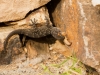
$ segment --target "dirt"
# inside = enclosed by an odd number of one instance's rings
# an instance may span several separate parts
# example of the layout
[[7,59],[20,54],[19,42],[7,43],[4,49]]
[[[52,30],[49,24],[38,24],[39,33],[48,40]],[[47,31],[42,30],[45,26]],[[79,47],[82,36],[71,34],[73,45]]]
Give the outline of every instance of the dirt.
[[12,60],[11,64],[7,65],[0,65],[0,75],[98,75],[97,72],[89,68],[87,69],[84,64],[77,59],[75,55],[71,57],[66,57],[63,55],[59,53],[54,50],[49,50],[49,52],[48,52],[44,54],[44,52],[42,55],[42,53],[32,59],[26,58],[26,57],[24,53],[16,56],[13,58],[17,60]]
[[[0,75],[87,75],[86,73],[86,69],[84,65],[84,64],[81,63],[77,58],[73,57],[71,57],[67,58],[60,54],[52,51],[49,51],[51,52],[47,55],[40,55],[32,59],[28,59],[28,58],[26,59],[24,54],[20,55],[22,56],[17,56],[17,59],[13,61],[12,62],[11,64],[7,65],[1,65],[0,68]],[[80,70],[80,72],[78,72],[75,70],[74,69]],[[23,58],[20,58],[21,57]]]

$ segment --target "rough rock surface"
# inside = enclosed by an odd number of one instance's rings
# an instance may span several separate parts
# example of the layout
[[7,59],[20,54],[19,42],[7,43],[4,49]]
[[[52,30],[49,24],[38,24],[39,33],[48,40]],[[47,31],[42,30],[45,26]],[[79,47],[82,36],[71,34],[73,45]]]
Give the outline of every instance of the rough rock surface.
[[26,14],[27,14],[31,11],[44,5],[48,3],[50,0],[0,0],[0,22],[12,21],[19,20],[25,18]]
[[[24,29],[22,28],[26,29],[31,27],[30,24],[32,24],[31,19],[33,20],[36,19],[38,24],[41,25],[45,25],[46,22],[45,17],[46,16],[49,20],[48,10],[44,7],[41,8],[31,13],[30,12],[30,16],[29,14],[25,19],[19,21],[6,23],[8,26],[2,27],[5,25],[0,24],[3,26],[1,27],[0,28],[0,37],[1,35],[0,39],[0,43],[1,41],[0,46],[0,51],[3,50],[3,44],[4,40],[8,34],[12,31],[16,29]],[[50,21],[50,23],[51,23],[51,22]],[[9,27],[9,25],[10,25],[10,26]]]
[[[8,26],[3,26],[5,25],[1,23],[2,27],[0,27],[0,33],[1,31],[0,36],[1,34],[0,43],[0,53],[3,49],[3,46],[4,40],[9,33],[14,30],[19,29],[26,29],[32,27],[29,25],[33,23],[30,21],[35,19],[37,23],[37,25],[42,26],[40,25],[45,25],[46,23],[45,17],[47,17],[50,23],[51,23],[49,19],[49,16],[48,11],[46,7],[42,7],[40,8],[39,9],[34,11],[35,12],[32,12],[28,15],[27,15],[25,19],[14,22],[8,22],[4,23]],[[27,57],[31,59],[37,56],[38,54],[36,50],[42,50],[43,53],[42,47],[45,49],[43,50],[47,50],[48,46],[48,43],[43,44],[45,43],[40,43],[40,41],[38,41],[38,44],[35,40],[33,45],[32,40],[30,42],[30,40],[27,42],[25,47],[23,49],[20,43],[19,37],[15,35],[16,36],[14,36],[9,40],[8,47],[8,51],[10,47],[11,48],[13,52],[12,56],[13,54],[15,56],[16,55],[20,55],[18,54],[24,53],[24,59],[27,55]],[[1,64],[5,63],[4,62],[3,63],[1,59]],[[20,58],[23,58],[21,55]],[[34,48],[37,47],[38,46],[38,48]],[[26,56],[25,55],[26,52]]]
[[45,18],[46,16],[50,23],[51,23],[50,19],[49,18],[48,10],[45,6],[43,7],[42,7],[37,10],[30,12],[31,13],[27,15],[24,19],[16,21],[10,22],[5,22],[6,25],[10,25],[14,27],[15,29],[18,28],[26,28],[31,27],[28,25],[32,24],[31,19],[33,22],[35,18],[37,24],[41,25],[45,25],[46,21]]
[[[68,40],[72,43],[71,46],[67,46],[63,44],[59,41],[55,41],[53,45],[52,43],[52,49],[50,50],[54,49],[57,52],[62,54],[65,56],[70,56],[74,53],[72,52],[76,53],[77,56],[83,63],[96,69],[99,73],[100,75],[100,36],[100,10],[99,10],[92,6],[91,0],[52,0],[50,4],[48,6],[49,11],[52,16],[51,19],[53,23],[54,21],[55,26],[59,27],[62,31],[66,32],[66,36]],[[0,32],[0,51],[3,50],[3,43],[5,38],[12,30],[22,28],[26,28],[30,27],[29,24],[31,23],[30,19],[36,19],[38,24],[40,25],[44,25],[46,21],[45,19],[44,21],[45,16],[49,17],[47,9],[45,7],[39,8],[49,2],[51,0],[27,0],[29,1],[22,0],[18,1],[12,0],[7,1],[1,0],[0,3],[0,15],[0,22],[4,22],[6,24],[11,26],[3,26],[5,25],[1,23]],[[38,43],[36,40],[28,40],[28,42],[26,44],[25,52],[27,52],[27,56],[32,59],[33,58],[38,55],[38,51],[41,53],[39,54],[45,53],[42,55],[47,55],[48,57],[48,43],[41,43],[38,39]],[[15,59],[12,63],[16,62],[17,64],[21,60],[20,58],[22,58],[22,62],[26,60],[25,55],[25,54],[22,56],[19,55],[19,60],[18,57],[15,57],[16,61]],[[47,57],[45,56],[41,57],[40,55],[39,59],[36,59],[35,63],[40,62]],[[7,22],[10,21],[14,21],[17,20],[19,21],[13,22]],[[16,47],[20,47],[19,45],[16,45]],[[9,47],[15,46],[14,44]],[[33,10],[37,8],[39,9],[37,10]],[[31,64],[34,64],[33,62],[33,60]],[[31,62],[31,59],[30,61],[28,61],[29,62]],[[20,48],[16,49],[18,50]],[[18,41],[18,36],[17,39]],[[44,40],[46,41],[45,38]],[[20,66],[19,63],[18,65]],[[22,68],[23,64],[21,67]],[[7,72],[9,72],[8,70]],[[7,8],[8,7],[10,8]],[[50,42],[50,39],[49,40]],[[56,60],[56,57],[55,58]],[[26,62],[27,63],[27,60]]]
[[[94,68],[100,73],[100,11],[96,10],[96,8],[92,6],[91,0],[57,0],[53,1],[53,0],[52,1],[48,7],[50,10],[50,12],[53,17],[51,17],[53,22],[54,22],[55,25],[62,29],[62,31],[65,31],[68,37],[68,38],[72,43],[72,44],[69,49],[70,50],[75,51],[77,55],[80,60],[87,65],[88,65]],[[51,6],[55,7],[53,8],[49,7]]]

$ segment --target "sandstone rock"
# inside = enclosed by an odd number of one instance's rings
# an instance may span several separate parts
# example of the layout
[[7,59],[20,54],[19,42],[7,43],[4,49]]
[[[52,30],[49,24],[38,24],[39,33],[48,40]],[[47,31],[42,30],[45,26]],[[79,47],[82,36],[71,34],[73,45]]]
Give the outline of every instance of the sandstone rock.
[[12,0],[14,1],[10,0],[0,0],[0,22],[12,21],[19,20],[25,18],[26,14],[27,14],[31,11],[44,5],[50,1],[51,0],[41,0],[43,1],[39,0]]
[[[81,41],[79,41],[79,50],[77,54],[78,56],[83,62],[84,63],[96,69],[99,73],[100,75],[100,62],[99,64],[100,60],[100,53],[99,55],[100,49],[100,32],[99,34],[100,30],[100,14],[97,12],[99,11],[94,8],[96,7],[93,7],[90,1],[86,1],[85,1],[86,3],[83,3],[84,2],[80,0],[78,3],[80,11],[80,15],[79,26],[79,30],[81,33],[80,32],[79,37]],[[87,2],[89,2],[88,3],[87,5]]]
[[[77,53],[78,47],[78,11],[77,7],[79,7],[75,4],[77,4],[76,1],[73,1],[73,2],[75,5],[76,6],[72,5],[72,3],[67,0],[60,0],[62,1],[58,0],[59,1],[56,0],[55,1],[51,1],[50,7],[48,4],[49,13],[50,12],[53,18],[52,18],[55,25],[56,26],[62,30],[62,31],[66,33],[67,37],[66,35],[67,39],[66,40],[68,39],[71,43],[72,41],[72,46],[71,44],[70,49],[69,51],[69,49],[67,46],[68,51],[65,51],[69,53],[70,53],[70,50],[72,50],[76,51]],[[71,54],[67,54],[69,55],[73,54],[71,53]],[[53,7],[54,8],[51,7],[52,5]]]
[[[8,25],[9,26],[1,27],[0,32],[1,30],[0,36],[1,34],[0,43],[0,51],[4,50],[3,49],[4,38],[5,40],[6,38],[6,36],[12,31],[17,29],[21,29],[25,28],[23,29],[31,28],[30,24],[32,24],[32,21],[31,20],[35,21],[33,20],[35,19],[38,26],[44,25],[48,22],[46,22],[46,17],[48,19],[51,24],[49,17],[48,11],[46,7],[42,7],[37,10],[35,10],[35,11],[30,13],[30,14],[25,17],[25,19],[14,22],[8,22],[4,23]],[[33,58],[38,55],[38,52],[36,51],[42,52],[39,54],[46,53],[44,54],[45,56],[47,52],[44,50],[48,50],[48,44],[46,43],[40,43],[40,41],[37,42],[32,40],[28,39],[28,41],[25,46],[26,54],[27,52],[27,57],[32,59]],[[16,53],[18,54],[20,53],[15,51],[19,50],[23,50],[21,48],[21,45],[18,47],[17,48],[18,44],[17,46],[14,40],[16,40],[13,38],[16,38],[16,34],[12,39],[9,39],[9,43],[11,44],[8,44],[7,50],[9,50],[9,48],[10,48],[12,52],[16,54]],[[2,64],[3,63],[7,63],[7,61],[2,61],[0,63]],[[14,62],[16,58],[17,60],[16,56],[14,60],[13,58]],[[17,40],[19,39],[17,36]],[[44,40],[42,39],[42,41],[46,41]],[[20,52],[23,53],[23,52],[24,51]],[[20,41],[16,41],[19,42],[20,42]],[[1,59],[3,60],[3,58]],[[9,60],[8,58],[7,60]]]
[[[9,23],[6,23],[8,26],[5,26],[5,27],[0,27],[0,36],[2,37],[0,38],[0,51],[3,50],[3,43],[5,38],[6,38],[7,35],[12,31],[16,29],[23,29],[24,28],[24,29],[30,28],[31,26],[28,25],[32,24],[31,19],[33,20],[35,19],[37,22],[38,25],[45,25],[46,23],[45,17],[47,17],[48,19],[51,24],[50,19],[49,19],[49,14],[48,14],[48,11],[46,7],[41,7],[41,8],[29,14],[25,19],[14,22],[9,22]],[[3,24],[2,26],[4,26]],[[10,26],[9,26],[10,25]]]
[[60,42],[60,41],[57,40],[53,45],[52,43],[52,50],[62,54],[67,57],[71,56],[72,52],[72,50],[70,50],[70,47],[65,45],[65,44]]
[[[100,52],[99,54],[100,50],[100,14],[93,6],[91,2],[91,0],[63,0],[59,1],[61,0],[56,0],[54,1],[52,0],[51,4],[48,7],[50,12],[52,16],[52,19],[55,25],[61,29],[62,31],[66,32],[68,38],[72,43],[71,47],[70,45],[70,50],[74,50],[74,51],[80,60],[85,64],[94,68],[100,73]],[[50,7],[53,6],[53,8]]]
[[[44,25],[48,22],[46,22],[46,17],[49,21],[51,25],[52,24],[49,18],[49,16],[47,8],[45,6],[40,8],[39,9],[34,11],[35,12],[32,12],[24,18],[25,19],[20,20],[13,22],[15,21],[11,22],[7,22],[4,24],[8,25],[4,27],[4,26],[3,24],[1,28],[0,26],[0,32],[1,30],[0,36],[1,34],[0,43],[0,53],[3,49],[3,46],[4,40],[9,33],[14,30],[19,29],[24,29],[31,28],[30,24],[32,24],[32,21],[31,20],[35,21],[33,20],[35,19],[38,26]],[[48,43],[40,43],[41,40],[37,42],[32,40],[28,39],[28,43],[27,41],[25,48],[23,49],[27,51],[25,51],[23,52],[23,51],[21,44],[16,44],[19,43],[20,43],[19,38],[19,37],[15,35],[15,36],[12,37],[14,38],[9,39],[9,41],[7,49],[10,54],[9,50],[13,52],[12,55],[14,55],[13,60],[12,62],[16,61],[18,62],[22,60],[24,60],[22,59],[21,59],[17,61],[17,58],[19,54],[21,54],[23,55],[20,55],[21,58],[25,57],[25,53],[25,52],[27,53],[27,57],[31,59],[37,56],[37,55],[46,55],[47,53],[48,47]],[[0,63],[1,64],[7,63],[11,58],[7,59],[8,60],[3,60],[3,57],[1,57],[0,60],[2,60]],[[18,41],[15,42],[15,38],[17,38]],[[19,50],[21,51],[22,49],[22,52],[18,52],[20,51]],[[44,40],[42,39],[42,41],[46,41]],[[16,57],[14,56],[17,55]],[[24,57],[23,54],[24,53]],[[40,54],[39,53],[40,51]],[[25,60],[25,58],[24,59]]]
[[15,29],[18,28],[26,28],[31,27],[28,25],[32,24],[31,20],[34,21],[34,18],[36,20],[37,24],[41,25],[45,25],[46,21],[45,18],[46,16],[50,23],[52,22],[50,21],[48,11],[46,7],[45,6],[40,8],[39,9],[32,12],[28,15],[27,14],[26,18],[23,19],[18,21],[10,22],[5,22],[6,25],[10,25],[14,27]]
[[48,43],[46,39],[46,37],[42,37],[44,38],[33,39],[29,39],[27,43],[26,42],[27,54],[28,58],[32,59],[33,58],[37,56],[37,55],[41,56],[39,55],[44,55],[49,56],[48,53],[49,52],[48,49],[49,51]]

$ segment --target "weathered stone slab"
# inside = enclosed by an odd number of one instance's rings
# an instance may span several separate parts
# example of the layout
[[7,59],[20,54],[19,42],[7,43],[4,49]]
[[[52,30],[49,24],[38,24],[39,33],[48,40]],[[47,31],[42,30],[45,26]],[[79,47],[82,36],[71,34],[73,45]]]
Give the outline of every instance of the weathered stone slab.
[[79,35],[79,39],[80,37],[81,41],[79,41],[79,49],[78,54],[77,52],[79,58],[86,64],[94,68],[100,73],[100,62],[99,64],[100,60],[100,52],[99,54],[100,50],[100,13],[99,15],[98,10],[96,10],[95,6],[94,8],[90,1],[88,1],[88,5],[86,0],[85,2],[87,3],[83,3],[83,1],[79,1],[78,3],[80,11],[80,15],[79,26],[79,30],[81,33]]
[[[66,47],[67,51],[66,50],[67,53],[65,54],[71,55],[72,53],[70,52],[73,52],[73,49],[76,53],[78,49],[78,24],[79,20],[78,9],[77,10],[78,6],[76,1],[77,0],[73,1],[73,3],[67,0],[60,0],[62,1],[58,0],[54,0],[56,1],[51,1],[50,7],[48,4],[48,6],[49,10],[52,15],[53,18],[52,18],[55,25],[56,26],[62,30],[62,31],[66,33],[67,36],[66,36],[71,43],[72,41],[72,45],[68,47]],[[51,7],[52,5],[53,7],[54,8]]]
[[14,27],[15,29],[18,28],[29,28],[30,26],[28,25],[32,24],[31,20],[34,21],[34,18],[36,20],[37,24],[44,25],[45,25],[46,21],[45,18],[46,16],[49,21],[51,24],[49,17],[48,10],[45,6],[40,8],[39,9],[32,12],[28,15],[26,16],[27,17],[21,20],[11,22],[7,22],[4,24],[9,25],[10,25]]
[[[27,14],[26,18],[15,22],[8,22],[4,24],[7,24],[7,26],[3,27],[4,26],[3,24],[1,28],[0,29],[1,33],[0,34],[1,38],[0,39],[0,53],[3,49],[4,41],[9,33],[14,30],[19,29],[25,29],[33,27],[29,25],[33,23],[32,22],[31,20],[35,21],[34,20],[34,19],[36,20],[36,24],[37,26],[46,25],[47,21],[46,22],[46,17],[49,21],[51,25],[51,23],[49,17],[48,11],[46,7],[43,7],[39,8],[40,9],[33,11],[35,12],[31,12],[28,16]],[[33,39],[34,40],[27,39],[28,42],[25,43],[25,46],[22,50],[22,47],[20,43],[19,37],[15,35],[15,37],[14,35],[12,39],[12,37],[10,38],[8,43],[7,46],[7,50],[9,53],[15,56],[16,54],[19,55],[21,53],[25,53],[26,52],[27,53],[27,57],[32,59],[33,58],[38,55],[39,52],[42,52],[39,54],[45,53],[44,55],[48,54],[47,53],[48,47],[48,43],[41,43],[41,39],[40,42],[38,38],[37,41],[38,39],[38,43],[35,38],[35,40]],[[0,58],[0,60],[3,60],[1,61],[0,62],[2,64],[6,63],[12,58],[8,58],[5,62],[5,60],[2,59],[4,59],[3,56]],[[14,57],[15,59],[12,60],[16,61],[14,60],[18,58]],[[23,51],[24,49],[26,51],[24,52]],[[15,38],[17,38],[17,42],[16,40]],[[46,41],[44,40],[42,39],[42,41]],[[22,57],[23,59],[22,55],[20,58]],[[21,51],[23,52],[18,52]],[[4,54],[0,54],[1,55],[2,55]],[[13,54],[12,53],[13,51]]]
[[[57,1],[52,1],[50,5],[49,8],[51,12],[51,14],[53,17],[52,19],[55,25],[61,29],[61,30],[66,32],[68,38],[72,43],[72,44],[69,49],[70,50],[74,51],[80,60],[87,65],[88,65],[94,68],[100,73],[100,14],[98,10],[94,8],[91,2],[91,0],[63,0],[59,1],[61,0],[55,0]],[[53,6],[53,9],[50,7],[51,6]]]
[[49,19],[49,16],[47,8],[43,7],[29,14],[25,19],[14,22],[5,23],[9,26],[2,27],[5,25],[1,24],[3,26],[1,27],[0,28],[0,37],[1,35],[0,40],[0,51],[3,50],[3,45],[4,41],[9,33],[14,30],[18,29],[22,29],[25,28],[23,29],[31,28],[30,24],[32,24],[31,20],[35,20],[34,19],[36,20],[38,25],[40,26],[41,25],[45,25],[46,24],[46,20],[45,17],[47,17],[50,23],[51,23]]
[[44,5],[48,3],[50,0],[0,0],[0,22],[12,21],[19,20],[25,18],[26,14],[28,14],[28,12],[29,12]]

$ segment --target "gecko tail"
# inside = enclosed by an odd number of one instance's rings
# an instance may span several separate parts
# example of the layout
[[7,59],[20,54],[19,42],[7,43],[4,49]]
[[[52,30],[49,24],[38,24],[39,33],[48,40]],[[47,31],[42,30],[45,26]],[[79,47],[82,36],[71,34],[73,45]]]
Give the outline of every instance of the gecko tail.
[[9,39],[14,35],[18,34],[22,34],[22,30],[24,29],[17,29],[19,30],[15,30],[10,33],[6,38],[4,42],[4,51],[6,51],[6,49]]

